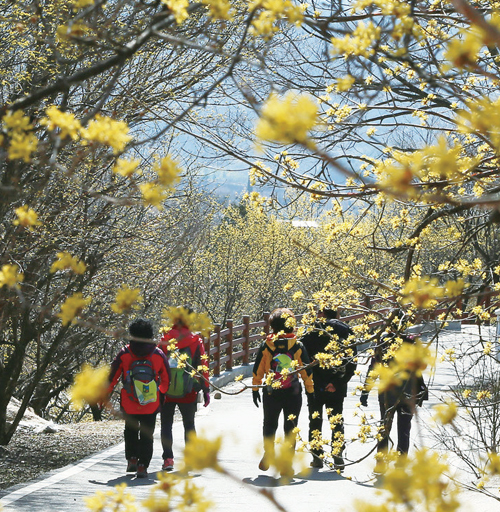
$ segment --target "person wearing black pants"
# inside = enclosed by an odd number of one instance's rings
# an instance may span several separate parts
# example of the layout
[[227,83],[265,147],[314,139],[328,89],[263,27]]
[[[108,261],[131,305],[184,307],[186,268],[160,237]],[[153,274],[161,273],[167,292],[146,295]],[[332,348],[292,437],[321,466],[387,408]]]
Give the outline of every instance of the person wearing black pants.
[[[424,400],[428,400],[428,390],[422,375],[410,374],[402,378],[400,384],[379,392],[378,396],[380,412],[380,421],[382,428],[380,432],[381,437],[377,444],[377,452],[387,452],[389,447],[390,435],[395,414],[397,416],[397,439],[396,448],[399,453],[405,455],[409,452],[410,442],[411,422],[416,406],[422,406]],[[390,366],[391,360],[384,357],[388,352],[393,353],[399,349],[403,343],[412,344],[416,341],[411,335],[395,332],[386,332],[381,337],[375,348],[374,355],[371,360],[360,401],[363,406],[367,406],[371,378],[370,374],[377,364]],[[383,472],[383,464],[377,464],[375,473]]]
[[[283,390],[277,389],[270,394],[265,391],[262,396],[264,417],[263,426],[263,435],[265,439],[274,439],[278,426],[279,416],[283,411],[284,423],[284,433],[287,437],[297,425],[297,421],[302,405],[301,387],[296,394],[293,390]],[[291,415],[296,418],[289,419]]]
[[161,409],[161,438],[163,450],[163,457],[165,460],[174,458],[172,446],[173,444],[173,439],[172,430],[175,410],[177,406],[181,414],[184,428],[184,438],[187,443],[190,433],[195,433],[195,415],[197,411],[197,401],[187,403],[177,402],[165,402]]
[[152,458],[153,452],[153,437],[157,413],[149,414],[129,414],[123,413],[125,421],[124,437],[125,443],[125,456],[127,460],[137,460],[137,466],[142,465],[146,468],[148,468]]
[[306,333],[301,340],[311,359],[319,359],[318,354],[329,353],[337,359],[341,361],[341,365],[323,369],[319,364],[313,367],[313,375],[315,392],[313,398],[308,402],[309,416],[309,440],[313,457],[311,466],[320,469],[323,465],[324,452],[321,440],[323,416],[323,408],[327,410],[328,418],[337,417],[332,426],[332,453],[335,469],[344,470],[343,452],[345,447],[344,438],[343,404],[347,393],[348,382],[352,377],[356,369],[356,358],[357,352],[353,332],[348,325],[336,318],[337,314],[336,310],[324,308],[317,313],[318,320]]
[[[265,376],[272,373],[273,382],[268,384],[264,390],[262,399],[264,416],[263,421],[264,452],[258,468],[264,471],[269,470],[269,462],[273,457],[270,451],[274,449],[274,443],[279,417],[283,413],[285,435],[291,434],[297,423],[302,403],[302,388],[298,378],[299,373],[303,381],[309,402],[314,392],[314,387],[312,377],[303,367],[309,364],[310,360],[302,344],[297,339],[294,333],[295,327],[295,317],[289,309],[280,308],[273,311],[270,316],[270,326],[273,331],[261,345],[257,354],[253,369],[253,401],[257,408],[261,400],[259,389]],[[291,443],[295,447],[295,440]]]

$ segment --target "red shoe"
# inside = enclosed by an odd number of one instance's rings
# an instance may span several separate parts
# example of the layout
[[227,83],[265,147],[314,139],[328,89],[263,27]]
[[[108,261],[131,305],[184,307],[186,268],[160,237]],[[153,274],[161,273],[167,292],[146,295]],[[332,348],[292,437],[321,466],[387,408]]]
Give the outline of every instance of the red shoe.
[[138,464],[137,468],[137,472],[136,477],[139,478],[146,478],[148,475],[146,466],[143,464]]
[[137,467],[138,459],[137,457],[131,457],[128,461],[127,469],[126,472],[135,472],[137,471]]
[[174,459],[172,458],[169,458],[165,459],[162,467],[162,471],[170,471],[174,469]]

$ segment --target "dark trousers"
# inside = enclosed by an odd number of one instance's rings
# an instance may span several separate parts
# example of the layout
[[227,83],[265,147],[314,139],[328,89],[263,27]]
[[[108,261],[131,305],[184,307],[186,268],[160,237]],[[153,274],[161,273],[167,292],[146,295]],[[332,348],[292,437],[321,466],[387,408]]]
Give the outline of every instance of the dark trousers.
[[[316,391],[313,399],[309,404],[308,408],[309,416],[309,441],[314,440],[314,432],[318,431],[321,436],[322,431],[323,415],[323,407],[329,409],[328,414],[329,420],[332,416],[341,415],[340,420],[333,425],[332,432],[332,444],[338,440],[344,438],[344,431],[343,408],[344,397],[327,391]],[[321,448],[311,450],[313,454],[320,455],[324,452]],[[345,443],[342,443],[342,447],[337,455],[341,456],[344,449]],[[315,412],[319,413],[318,417],[312,418]]]
[[411,422],[413,414],[410,406],[404,402],[389,402],[380,395],[379,400],[381,419],[382,424],[384,428],[381,433],[382,437],[377,446],[377,451],[386,451],[388,447],[391,430],[395,414],[397,414],[397,450],[403,454],[408,454],[410,443],[410,438]]
[[[298,419],[302,404],[302,397],[301,393],[291,389],[276,390],[269,394],[264,390],[262,399],[264,420],[263,421],[263,435],[265,440],[270,440],[274,442],[275,436],[278,426],[279,416],[283,411],[284,421],[284,432],[286,437],[297,425]],[[296,419],[290,420],[289,418],[290,415],[294,415]]]
[[139,464],[144,464],[146,468],[149,466],[153,453],[153,436],[155,428],[156,418],[157,413],[149,414],[128,414],[124,413],[125,425],[124,433],[125,447],[125,456],[127,460],[133,457],[137,458]]
[[195,414],[197,410],[197,400],[189,403],[166,402],[162,405],[161,412],[161,439],[163,450],[163,459],[173,458],[173,453],[172,449],[173,441],[172,429],[174,418],[175,408],[178,407],[181,414],[184,428],[184,438],[186,442],[190,433],[195,431]]

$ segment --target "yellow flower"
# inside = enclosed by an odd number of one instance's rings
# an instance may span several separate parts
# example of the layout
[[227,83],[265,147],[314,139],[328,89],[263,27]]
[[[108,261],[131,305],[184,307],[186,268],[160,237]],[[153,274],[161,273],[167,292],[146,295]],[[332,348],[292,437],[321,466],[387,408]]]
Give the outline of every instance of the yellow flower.
[[109,385],[109,368],[105,367],[97,368],[92,368],[89,364],[84,364],[80,372],[75,376],[73,384],[69,391],[71,401],[76,408],[80,410],[84,407],[86,403],[93,405],[103,401],[107,395],[107,389]]
[[341,92],[345,92],[350,90],[352,86],[355,82],[355,78],[351,75],[347,75],[343,77],[338,79],[337,80],[337,91]]
[[90,304],[92,299],[90,298],[83,298],[82,292],[78,292],[67,298],[61,307],[61,311],[56,315],[62,319],[63,325],[66,325],[74,320],[76,316],[78,316],[84,308]]
[[138,159],[130,159],[130,160],[118,158],[114,167],[113,168],[113,173],[121,175],[125,177],[130,177],[136,172],[140,162]]
[[222,471],[218,461],[218,455],[221,447],[222,439],[221,437],[211,440],[197,436],[194,432],[190,432],[184,451],[184,468],[186,471],[193,470],[199,470],[207,468],[211,468],[217,471]]
[[125,285],[117,291],[115,302],[111,304],[111,308],[115,313],[120,314],[131,309],[133,307],[138,308],[137,302],[142,302],[142,297],[139,289],[131,289],[126,285]]
[[124,121],[119,121],[97,114],[94,119],[90,121],[87,128],[81,130],[82,137],[88,141],[92,141],[112,147],[115,154],[123,150],[127,143],[133,138],[129,134],[129,129],[127,125]]
[[142,194],[143,202],[146,207],[150,205],[155,207],[159,210],[163,209],[162,203],[166,198],[167,194],[160,186],[154,183],[144,183],[139,185]]
[[203,313],[189,312],[189,310],[183,307],[169,307],[164,310],[163,317],[166,321],[166,328],[170,328],[175,324],[179,323],[185,326],[193,332],[199,332],[204,336],[208,334],[212,329],[213,325],[208,316]]
[[225,20],[232,20],[233,16],[231,11],[232,9],[230,2],[226,0],[202,0],[202,3],[208,6],[210,12],[210,16],[214,19]]
[[261,110],[261,116],[257,124],[255,132],[259,139],[280,142],[288,144],[298,142],[313,147],[314,143],[309,138],[308,133],[316,126],[318,119],[318,108],[316,103],[306,94],[295,94],[289,91],[284,98],[280,98],[272,94]]
[[95,0],[73,0],[75,7],[80,8],[84,8],[89,6],[94,5]]
[[86,271],[86,266],[84,262],[80,260],[76,257],[72,256],[68,252],[64,251],[57,254],[58,259],[51,265],[50,272],[53,273],[59,270],[71,269],[74,273],[78,274],[82,274]]
[[31,130],[33,127],[28,116],[25,116],[21,110],[17,110],[14,112],[10,111],[6,113],[2,120],[5,125],[9,131],[16,132],[25,132]]
[[87,508],[92,511],[98,512],[111,511],[135,512],[138,510],[134,503],[135,499],[135,496],[128,492],[126,482],[115,486],[114,490],[104,491],[98,491],[94,496],[84,497]]
[[490,474],[496,475],[500,474],[500,458],[499,454],[494,452],[490,452],[488,455],[488,464],[486,468],[486,471]]
[[21,159],[26,163],[30,162],[32,153],[35,152],[38,146],[38,140],[34,134],[22,132],[13,132],[8,150],[8,157],[12,160]]
[[399,366],[399,368],[415,374],[416,376],[421,376],[422,372],[428,365],[432,365],[434,363],[434,359],[430,352],[428,345],[424,345],[418,339],[414,344],[407,343],[403,343],[395,353],[394,358],[395,363]]
[[0,271],[0,287],[7,286],[11,288],[18,288],[20,282],[24,281],[24,274],[19,272],[18,266],[16,265],[4,264]]
[[37,213],[26,205],[20,207],[15,209],[15,212],[18,218],[13,221],[13,224],[25,227],[32,229],[32,226],[36,226],[42,224],[38,221],[38,217]]
[[436,405],[433,408],[435,411],[434,419],[444,425],[452,422],[456,417],[458,412],[458,408],[456,402],[449,400],[445,403]]
[[156,163],[154,168],[158,175],[159,182],[165,187],[171,187],[180,180],[180,175],[182,171],[177,162],[168,155],[161,159],[159,163]]
[[[40,122],[41,125],[45,125],[50,130],[55,130],[57,127],[60,131],[61,140],[69,137],[74,140],[78,139],[80,131],[82,127],[78,119],[76,119],[73,113],[61,112],[54,104],[46,109],[47,117],[42,119]],[[91,0],[92,4],[93,0]]]
[[463,280],[451,281],[447,282],[445,287],[439,286],[439,282],[437,278],[430,278],[426,276],[412,279],[406,282],[400,293],[403,295],[402,304],[412,304],[418,308],[430,308],[436,303],[436,299],[440,299],[444,297],[454,297],[459,296],[464,286]]
[[189,4],[188,0],[161,0],[167,6],[174,16],[177,24],[180,25],[183,21],[189,17],[188,13],[187,8]]

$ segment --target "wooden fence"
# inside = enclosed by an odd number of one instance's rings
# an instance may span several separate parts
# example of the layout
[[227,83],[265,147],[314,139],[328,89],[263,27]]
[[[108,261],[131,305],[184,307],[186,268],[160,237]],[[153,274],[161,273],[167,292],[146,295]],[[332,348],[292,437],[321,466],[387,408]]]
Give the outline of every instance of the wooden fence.
[[[222,368],[226,370],[232,370],[236,363],[243,365],[248,365],[258,350],[260,343],[270,332],[269,320],[270,312],[264,312],[262,321],[250,322],[250,316],[243,316],[241,325],[234,325],[233,320],[227,320],[224,330],[219,323],[214,325],[214,331],[205,339],[205,349],[210,361],[209,366],[214,376],[219,376]],[[356,308],[361,312],[341,317],[341,321],[350,322],[358,320],[370,313],[374,313],[381,318],[370,323],[369,327],[376,327],[383,324],[385,318],[394,306],[395,302],[394,297],[385,298],[367,299]],[[500,306],[496,296],[494,301],[491,300],[493,293],[489,291],[477,298],[477,304],[481,304],[486,309],[492,311]],[[434,320],[447,309],[438,309],[431,312],[427,312],[421,317],[421,321],[430,321]],[[475,323],[475,317],[461,315],[455,318],[465,323]],[[388,303],[393,305],[384,306],[379,309],[373,307],[384,303]],[[300,323],[304,315],[296,315],[297,323]]]

